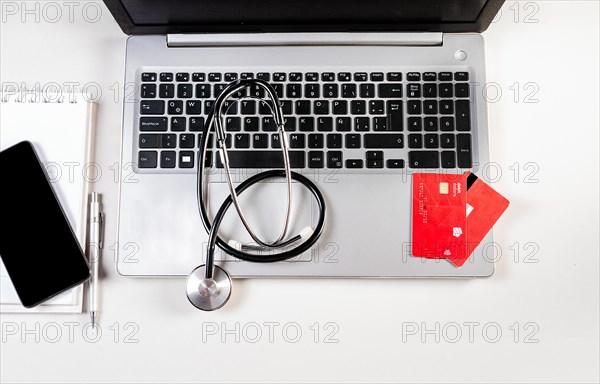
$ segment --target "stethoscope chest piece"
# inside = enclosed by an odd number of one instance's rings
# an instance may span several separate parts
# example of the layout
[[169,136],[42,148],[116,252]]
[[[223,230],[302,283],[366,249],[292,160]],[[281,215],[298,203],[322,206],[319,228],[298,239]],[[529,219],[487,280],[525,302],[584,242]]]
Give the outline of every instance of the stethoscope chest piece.
[[225,305],[229,299],[231,295],[232,284],[231,279],[227,272],[215,264],[212,278],[206,278],[206,265],[201,265],[192,271],[187,280],[186,289],[187,297],[192,304],[199,309],[206,311],[210,311],[218,309]]

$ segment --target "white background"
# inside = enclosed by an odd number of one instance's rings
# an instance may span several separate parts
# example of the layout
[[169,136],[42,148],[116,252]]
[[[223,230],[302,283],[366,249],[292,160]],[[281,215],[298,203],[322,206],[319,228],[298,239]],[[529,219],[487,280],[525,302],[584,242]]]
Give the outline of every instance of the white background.
[[[102,337],[92,343],[81,334],[89,315],[1,315],[2,331],[0,382],[89,382],[340,381],[473,382],[478,381],[599,382],[599,165],[598,138],[599,6],[597,1],[563,1],[507,2],[495,23],[486,33],[488,81],[503,94],[488,93],[491,157],[503,173],[492,186],[508,197],[512,204],[495,228],[495,238],[503,252],[493,278],[470,280],[237,280],[231,302],[215,314],[197,311],[186,301],[183,279],[130,279],[117,276],[109,249],[105,252],[101,313]],[[20,8],[16,16],[3,12],[1,28],[1,81],[22,83],[98,83],[102,90],[98,119],[97,160],[103,169],[103,177],[93,188],[104,194],[107,217],[107,244],[115,242],[118,186],[109,167],[119,160],[122,95],[115,94],[113,83],[122,84],[126,38],[101,2],[87,8],[87,20],[95,20],[98,7],[102,13],[97,22],[87,22],[81,13],[85,3],[76,3],[71,22],[66,3],[56,2],[63,15],[56,21],[56,9],[44,8],[46,2],[28,2],[30,9],[39,6],[39,20],[22,12],[22,2],[12,2]],[[539,252],[525,260],[531,249]],[[303,332],[295,343],[298,328]]]

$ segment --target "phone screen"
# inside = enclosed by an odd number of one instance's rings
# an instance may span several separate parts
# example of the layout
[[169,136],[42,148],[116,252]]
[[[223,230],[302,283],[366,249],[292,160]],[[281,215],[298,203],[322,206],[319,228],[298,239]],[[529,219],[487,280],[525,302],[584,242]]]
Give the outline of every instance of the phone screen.
[[31,143],[24,141],[0,152],[0,255],[21,302],[26,307],[32,307],[59,293],[84,281],[90,276],[89,267],[82,250],[48,180],[45,170],[42,166]]

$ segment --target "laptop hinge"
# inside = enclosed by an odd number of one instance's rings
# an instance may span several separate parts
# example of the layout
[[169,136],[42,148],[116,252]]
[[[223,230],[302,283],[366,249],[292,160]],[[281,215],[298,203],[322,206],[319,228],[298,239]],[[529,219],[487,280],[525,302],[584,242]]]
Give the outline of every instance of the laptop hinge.
[[213,33],[191,34],[167,34],[167,43],[168,47],[223,47],[246,46],[442,46],[442,32],[406,33],[367,33],[349,32],[347,33],[239,33],[217,34]]

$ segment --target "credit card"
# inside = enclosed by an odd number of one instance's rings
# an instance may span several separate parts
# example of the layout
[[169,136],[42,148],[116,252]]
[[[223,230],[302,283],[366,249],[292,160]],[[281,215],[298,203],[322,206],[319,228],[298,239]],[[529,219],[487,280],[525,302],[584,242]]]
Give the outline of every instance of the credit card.
[[448,174],[416,173],[412,175],[413,187],[412,201],[413,205],[412,220],[412,256],[431,258],[447,258],[452,257],[456,260],[468,259],[467,248],[467,227],[466,206],[467,202],[466,175]]
[[[510,202],[470,171],[465,174],[467,182],[467,191],[466,195],[467,199],[467,237],[469,250],[474,250],[481,242],[507,208]],[[448,260],[458,267],[462,266],[471,254],[461,255],[457,254],[447,256]]]

